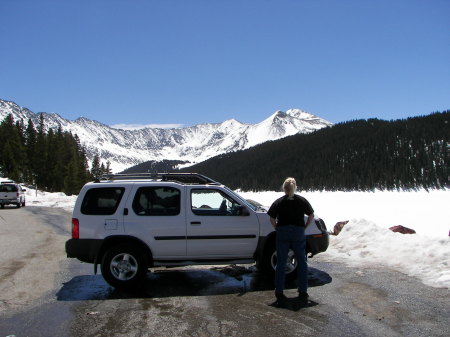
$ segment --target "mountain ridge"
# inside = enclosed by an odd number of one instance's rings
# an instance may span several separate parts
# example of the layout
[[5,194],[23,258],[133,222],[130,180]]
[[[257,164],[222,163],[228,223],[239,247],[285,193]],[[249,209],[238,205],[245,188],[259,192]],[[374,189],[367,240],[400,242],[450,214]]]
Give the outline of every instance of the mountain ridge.
[[[332,191],[402,190],[437,188],[449,188],[450,110],[440,112],[435,112],[428,115],[388,121],[374,118],[366,120],[362,119],[338,123],[329,128],[325,128],[309,134],[297,134],[274,141],[261,144],[245,150],[222,154],[178,171],[183,172],[195,172],[211,177],[231,188],[246,191],[262,191],[279,190],[280,181],[286,177],[295,177],[300,188],[305,191],[327,190]],[[154,168],[148,165],[149,171]]]
[[[132,130],[121,129],[112,127],[98,121],[82,117],[72,120],[65,119],[55,112],[49,113],[42,112],[46,129],[61,127],[63,131],[68,131],[78,135],[81,143],[85,148],[89,161],[97,154],[102,161],[110,161],[112,170],[117,172],[147,161],[177,160],[193,164],[201,162],[216,155],[246,149],[265,142],[282,138],[299,133],[309,133],[334,124],[319,117],[299,109],[290,109],[285,112],[279,110],[257,124],[244,124],[233,118],[220,123],[203,123],[192,126],[166,129],[162,128],[147,128]],[[12,114],[15,121],[22,120],[26,125],[30,118],[36,127],[39,122],[40,113],[36,113],[13,102],[0,99],[0,117],[2,121],[8,114]]]

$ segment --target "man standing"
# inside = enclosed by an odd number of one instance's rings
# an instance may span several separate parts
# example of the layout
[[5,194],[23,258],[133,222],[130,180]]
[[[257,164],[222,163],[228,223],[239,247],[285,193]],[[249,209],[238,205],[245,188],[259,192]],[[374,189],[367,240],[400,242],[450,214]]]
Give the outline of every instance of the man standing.
[[[309,202],[304,198],[295,193],[297,188],[295,178],[287,178],[283,184],[284,196],[274,201],[268,212],[272,226],[277,230],[276,243],[277,261],[275,283],[275,295],[277,299],[277,304],[281,306],[285,304],[287,299],[283,292],[284,290],[286,261],[287,261],[289,249],[293,250],[298,263],[297,269],[298,277],[298,289],[299,299],[304,302],[307,302],[308,298],[307,288],[308,284],[308,270],[305,251],[306,245],[305,228],[314,220],[314,211]],[[305,224],[304,214],[309,215]]]

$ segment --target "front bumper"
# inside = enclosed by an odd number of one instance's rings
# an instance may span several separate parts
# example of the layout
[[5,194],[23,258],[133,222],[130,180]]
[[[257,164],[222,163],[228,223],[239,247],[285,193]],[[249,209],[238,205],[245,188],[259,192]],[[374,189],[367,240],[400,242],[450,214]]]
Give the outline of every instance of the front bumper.
[[321,252],[325,252],[327,249],[329,245],[329,236],[328,232],[323,232],[320,234],[308,235],[306,238],[307,244],[306,251],[308,254],[315,255]]

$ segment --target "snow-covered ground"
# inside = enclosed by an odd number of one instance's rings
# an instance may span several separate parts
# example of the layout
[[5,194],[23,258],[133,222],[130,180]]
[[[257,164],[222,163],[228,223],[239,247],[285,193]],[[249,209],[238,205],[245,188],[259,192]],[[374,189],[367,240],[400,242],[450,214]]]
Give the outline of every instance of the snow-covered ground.
[[[352,192],[309,192],[299,193],[310,201],[317,215],[323,218],[329,230],[332,230],[337,221],[350,220],[338,236],[330,236],[331,241],[328,250],[320,255],[327,260],[341,262],[358,267],[371,266],[393,269],[422,280],[425,284],[435,287],[450,288],[450,190],[422,190],[409,192],[399,191]],[[27,206],[61,207],[68,210],[72,210],[77,196],[67,196],[62,193],[46,193],[27,190]],[[256,200],[264,205],[269,205],[282,194],[278,192],[239,192],[244,198]],[[391,232],[388,228],[397,225],[402,225],[415,230],[417,234],[403,234]]]
[[[343,262],[350,265],[361,267],[367,265],[393,269],[418,278],[427,285],[437,287],[450,288],[450,190],[434,190],[428,191],[422,190],[413,192],[393,191],[355,192],[305,192],[300,194],[307,198],[313,207],[317,215],[324,219],[328,229],[332,230],[336,222],[350,220],[338,236],[330,236],[330,245],[327,251],[320,255],[328,260]],[[241,192],[242,197],[255,200],[264,205],[269,205],[278,197],[284,195],[279,192],[263,192],[255,193]],[[403,234],[391,232],[389,228],[396,225],[401,225],[415,230],[417,234]]]

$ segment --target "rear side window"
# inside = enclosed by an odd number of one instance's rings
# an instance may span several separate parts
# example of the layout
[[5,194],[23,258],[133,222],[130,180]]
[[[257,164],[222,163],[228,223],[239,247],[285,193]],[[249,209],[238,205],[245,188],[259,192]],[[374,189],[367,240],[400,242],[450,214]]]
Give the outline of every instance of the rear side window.
[[88,190],[82,202],[81,209],[81,214],[92,215],[111,215],[115,213],[123,195],[125,189],[117,187],[108,187],[104,188],[93,188]]
[[178,189],[171,187],[140,187],[137,191],[133,201],[133,209],[136,214],[142,216],[172,216],[180,214],[180,192]]
[[18,190],[17,186],[12,184],[1,184],[0,187],[0,192],[17,192]]

